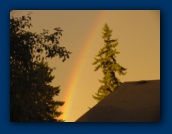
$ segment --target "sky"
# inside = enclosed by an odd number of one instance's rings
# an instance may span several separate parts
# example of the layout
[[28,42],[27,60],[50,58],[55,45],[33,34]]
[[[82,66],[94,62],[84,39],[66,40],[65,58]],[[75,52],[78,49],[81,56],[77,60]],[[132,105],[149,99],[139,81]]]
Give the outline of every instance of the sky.
[[121,53],[117,55],[117,62],[122,66],[127,68],[127,75],[117,77],[123,82],[130,81],[151,80],[160,79],[160,10],[16,10],[10,14],[15,17],[19,17],[32,11],[31,18],[32,18],[31,22],[33,26],[30,30],[39,34],[44,29],[49,30],[51,33],[55,27],[60,27],[63,31],[63,35],[60,41],[60,46],[64,46],[68,50],[72,52],[69,59],[64,62],[60,59],[58,57],[48,60],[49,66],[57,68],[52,72],[55,77],[52,83],[53,86],[60,86],[61,90],[59,96],[55,97],[56,100],[64,101],[65,103],[59,110],[64,113],[59,117],[67,122],[74,122],[98,102],[91,97],[97,92],[100,85],[101,85],[98,80],[103,77],[101,70],[97,71],[94,71],[95,66],[92,65],[95,56],[103,46],[102,29],[106,22],[113,31],[112,35],[112,39],[118,39],[118,43],[117,50]]

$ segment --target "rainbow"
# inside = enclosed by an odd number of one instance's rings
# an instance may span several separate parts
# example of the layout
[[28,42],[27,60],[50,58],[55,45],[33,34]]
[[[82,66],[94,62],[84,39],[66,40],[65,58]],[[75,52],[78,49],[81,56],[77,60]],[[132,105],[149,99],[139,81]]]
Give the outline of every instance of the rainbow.
[[102,10],[100,14],[97,18],[92,28],[93,30],[91,31],[86,39],[83,44],[83,48],[82,48],[78,59],[74,65],[70,75],[70,79],[67,85],[67,91],[65,95],[64,96],[65,104],[61,107],[63,107],[61,111],[64,113],[61,116],[62,119],[68,122],[68,119],[70,115],[70,112],[72,108],[73,101],[73,97],[76,91],[78,85],[78,81],[81,77],[80,75],[82,71],[82,69],[89,53],[89,52],[94,44],[95,38],[98,31],[100,31],[100,27],[102,27],[102,21],[105,17],[107,13],[106,12],[108,11]]

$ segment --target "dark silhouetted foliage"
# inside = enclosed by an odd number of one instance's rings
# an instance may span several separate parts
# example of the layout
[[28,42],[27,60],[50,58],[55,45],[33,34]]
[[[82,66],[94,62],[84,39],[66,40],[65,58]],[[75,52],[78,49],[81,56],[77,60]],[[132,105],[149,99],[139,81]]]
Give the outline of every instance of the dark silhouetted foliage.
[[62,31],[61,28],[54,28],[55,32],[51,34],[48,33],[48,30],[43,30],[43,32],[39,34],[35,33],[29,31],[29,28],[33,25],[30,23],[31,19],[29,14],[26,16],[24,16],[17,18],[10,17],[10,91],[10,117],[11,121],[16,122],[39,122],[46,121],[44,122],[53,121],[64,121],[57,118],[63,113],[57,111],[58,107],[63,105],[64,102],[60,101],[56,101],[52,98],[58,95],[60,91],[59,87],[54,87],[50,85],[50,84],[54,78],[51,74],[53,69],[49,67],[45,60],[45,59],[50,58],[54,58],[52,57],[59,56],[64,62],[69,56],[70,52],[65,49],[65,47],[59,47],[59,40],[62,35]]
[[125,75],[126,73],[126,68],[122,67],[119,63],[117,63],[116,59],[116,55],[120,53],[116,50],[116,45],[117,47],[118,43],[117,39],[111,39],[112,31],[106,23],[103,28],[103,32],[102,37],[104,41],[104,45],[96,56],[95,59],[95,63],[94,61],[93,65],[96,65],[95,70],[96,71],[101,68],[104,75],[104,76],[102,80],[99,80],[102,84],[98,90],[98,92],[92,97],[95,99],[99,102],[112,92],[114,91],[114,89],[121,85],[121,81],[116,77],[116,73],[118,73],[120,75]]

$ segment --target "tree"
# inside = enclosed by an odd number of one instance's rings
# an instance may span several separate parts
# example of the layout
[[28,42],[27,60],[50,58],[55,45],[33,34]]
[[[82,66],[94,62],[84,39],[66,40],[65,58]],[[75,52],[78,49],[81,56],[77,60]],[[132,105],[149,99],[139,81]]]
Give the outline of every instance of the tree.
[[94,96],[93,94],[93,98],[97,100],[99,102],[112,92],[113,92],[115,88],[116,88],[122,84],[120,80],[117,78],[116,73],[117,73],[120,75],[125,75],[126,73],[126,68],[122,67],[116,60],[116,55],[120,53],[116,50],[116,46],[118,45],[118,40],[116,39],[111,39],[112,33],[112,31],[106,23],[103,28],[102,37],[104,41],[104,45],[103,48],[101,48],[97,55],[96,54],[95,60],[92,65],[96,65],[95,70],[96,71],[101,68],[104,76],[102,79],[103,80],[99,80],[102,84],[99,88],[97,94],[96,92]]
[[43,30],[43,32],[39,34],[31,32],[28,30],[26,31],[27,27],[28,29],[33,25],[30,23],[31,19],[30,14],[26,15],[28,16],[23,16],[19,18],[10,18],[10,117],[11,121],[18,122],[53,121],[63,121],[56,118],[63,114],[56,109],[65,103],[61,101],[57,101],[53,100],[54,96],[59,94],[60,90],[59,87],[54,87],[50,85],[51,81],[55,78],[51,74],[53,70],[52,68],[48,67],[48,65],[45,61],[45,59],[50,58],[57,56],[65,61],[69,56],[70,52],[65,49],[65,47],[59,47],[59,40],[62,35],[62,30],[59,28],[54,28],[55,32],[51,34],[48,33],[48,30]]

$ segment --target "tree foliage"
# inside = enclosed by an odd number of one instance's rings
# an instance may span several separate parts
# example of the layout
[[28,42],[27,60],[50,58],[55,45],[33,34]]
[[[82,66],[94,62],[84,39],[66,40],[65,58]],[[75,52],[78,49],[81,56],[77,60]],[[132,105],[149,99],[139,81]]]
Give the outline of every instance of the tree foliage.
[[43,32],[39,34],[31,32],[25,29],[32,27],[30,14],[26,15],[28,16],[24,16],[17,18],[10,18],[10,91],[10,116],[11,121],[23,122],[46,121],[63,121],[56,118],[63,114],[57,111],[58,107],[63,105],[64,102],[58,101],[53,100],[53,97],[58,95],[60,91],[59,87],[54,87],[50,85],[50,84],[54,78],[51,74],[53,70],[52,68],[48,67],[48,65],[44,60],[48,58],[52,58],[58,55],[64,62],[68,58],[71,52],[67,51],[64,47],[59,46],[59,40],[62,36],[62,32],[61,28],[54,28],[55,33],[49,34],[48,30],[43,30]]
[[96,65],[95,70],[96,71],[101,68],[104,76],[103,79],[99,80],[102,85],[99,87],[98,92],[93,95],[93,98],[97,100],[99,102],[112,92],[114,91],[114,89],[121,85],[121,81],[117,78],[116,73],[117,73],[120,75],[125,75],[126,73],[126,68],[122,67],[116,60],[116,55],[120,53],[116,50],[116,46],[118,45],[118,40],[116,39],[111,39],[112,33],[112,31],[106,23],[103,28],[102,37],[104,41],[104,45],[103,48],[101,48],[97,55],[96,54],[95,60],[92,65]]

